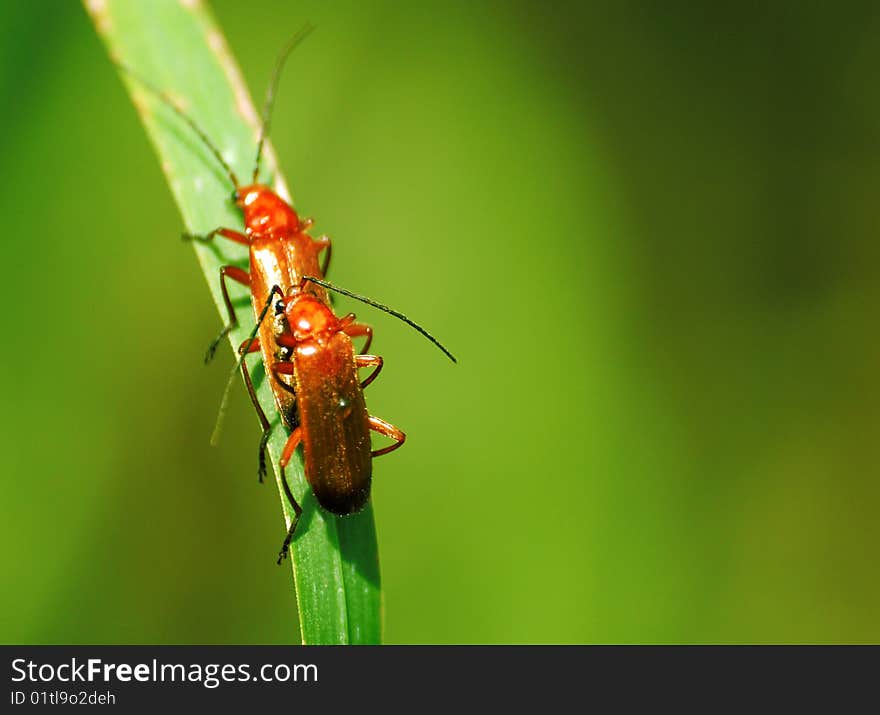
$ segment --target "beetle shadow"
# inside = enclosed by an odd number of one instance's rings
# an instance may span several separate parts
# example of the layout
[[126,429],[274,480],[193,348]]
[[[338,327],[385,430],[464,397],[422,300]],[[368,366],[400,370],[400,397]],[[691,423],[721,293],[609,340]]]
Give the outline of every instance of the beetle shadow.
[[[259,390],[266,379],[266,372],[262,360],[252,362],[249,368],[252,382],[255,390]],[[278,429],[281,423],[281,418],[276,414],[270,421],[274,434],[274,430]]]
[[354,571],[361,578],[378,590],[381,584],[375,529],[373,522],[372,505],[368,504],[363,510],[356,514],[336,517],[339,551],[346,571]]
[[302,511],[292,543],[294,544],[313,528],[323,528],[328,541],[336,546],[342,560],[344,572],[352,572],[378,590],[380,586],[380,575],[374,527],[372,523],[372,514],[369,506],[358,514],[347,516],[333,516],[324,511],[325,518],[334,518],[337,529],[333,530],[329,529],[329,521],[320,526],[315,518],[316,512],[321,509],[313,492],[309,489],[303,497],[300,503]]
[[302,510],[292,542],[294,544],[299,541],[302,535],[309,531],[314,520],[314,516],[319,507],[316,499],[310,489],[309,489],[302,499],[300,505]]

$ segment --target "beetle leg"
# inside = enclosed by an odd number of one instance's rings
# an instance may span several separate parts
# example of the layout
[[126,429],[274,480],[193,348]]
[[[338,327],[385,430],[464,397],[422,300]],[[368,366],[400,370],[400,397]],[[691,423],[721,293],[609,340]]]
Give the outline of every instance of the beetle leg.
[[[258,463],[258,479],[262,483],[266,473],[266,447],[273,428],[257,398],[254,386],[246,362],[242,360],[241,369],[250,399],[258,415],[263,431],[259,444]],[[238,351],[240,356],[247,349],[248,354],[260,351],[259,339],[252,341],[244,341],[240,346]]]
[[287,497],[294,511],[294,516],[292,520],[286,536],[282,545],[277,562],[280,566],[282,560],[287,557],[292,539],[301,514],[302,510],[291,491],[286,478],[285,469],[298,445],[300,444],[302,432],[299,426],[291,432],[286,443],[279,462],[282,484]]
[[378,375],[382,369],[383,365],[383,358],[379,356],[369,355],[357,355],[355,358],[356,368],[371,367],[375,368],[371,374],[361,382],[361,388],[364,388],[370,384]]
[[321,268],[322,277],[326,277],[329,266],[332,253],[332,241],[328,236],[324,235],[312,240],[318,245],[318,251],[324,251],[324,256]]
[[209,243],[217,234],[232,241],[245,245],[250,245],[250,240],[246,235],[234,230],[220,227],[213,230],[206,234],[202,235],[187,233],[182,234],[183,241],[196,241],[204,243]]
[[369,350],[373,336],[373,330],[371,326],[360,323],[350,323],[342,328],[343,332],[350,337],[358,337],[365,336],[366,340],[360,352],[364,355]]
[[276,340],[279,346],[292,350],[297,347],[298,343],[294,336],[288,332],[284,332],[279,335],[277,335]]
[[400,447],[404,444],[406,437],[405,433],[396,427],[385,421],[377,417],[370,415],[368,418],[369,428],[385,436],[395,440],[395,443],[379,450],[373,450],[370,454],[374,457],[386,454]]
[[280,375],[285,375],[290,376],[294,374],[294,367],[293,363],[287,362],[279,362],[272,365],[271,369],[276,378],[277,382],[286,390],[292,394],[296,394],[295,389],[284,381],[280,379]]
[[237,319],[228,291],[226,280],[228,278],[233,280],[247,287],[250,287],[250,277],[248,272],[236,266],[222,266],[220,269],[220,280],[223,298],[229,317],[229,322],[212,342],[209,347],[204,358],[205,364],[208,364],[213,358],[217,348],[220,343],[228,334],[233,329],[237,326]]

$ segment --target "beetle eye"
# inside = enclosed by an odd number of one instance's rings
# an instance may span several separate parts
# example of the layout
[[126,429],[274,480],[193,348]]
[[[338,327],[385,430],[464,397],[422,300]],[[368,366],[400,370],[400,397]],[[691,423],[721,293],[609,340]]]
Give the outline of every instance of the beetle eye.
[[276,302],[275,307],[275,314],[278,315],[282,314],[284,311],[284,306],[283,302],[279,300],[279,301]]
[[232,192],[231,199],[234,203],[237,203],[240,199],[240,194],[238,190],[239,189],[237,189]]

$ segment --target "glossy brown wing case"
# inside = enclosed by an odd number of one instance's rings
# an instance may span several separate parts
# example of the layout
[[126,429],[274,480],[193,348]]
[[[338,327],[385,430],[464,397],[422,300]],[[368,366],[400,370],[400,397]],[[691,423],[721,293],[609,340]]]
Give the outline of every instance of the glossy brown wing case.
[[349,514],[360,510],[369,498],[371,479],[371,448],[368,415],[356,367],[352,342],[348,336],[340,332],[335,334],[325,343],[310,342],[297,347],[294,355],[296,396],[302,433],[306,476],[321,507],[335,514]]

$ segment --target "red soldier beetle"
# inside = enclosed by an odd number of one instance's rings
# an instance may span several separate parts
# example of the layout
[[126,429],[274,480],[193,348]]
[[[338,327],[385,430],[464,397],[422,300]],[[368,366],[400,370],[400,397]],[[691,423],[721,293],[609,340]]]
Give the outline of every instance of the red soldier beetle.
[[[196,123],[162,91],[121,65],[191,127],[226,172],[234,188],[232,199],[243,212],[245,231],[221,227],[203,235],[184,234],[185,239],[207,242],[218,236],[249,247],[249,272],[234,265],[220,268],[221,291],[230,320],[206,352],[205,362],[212,358],[220,342],[238,323],[226,283],[227,278],[250,288],[256,324],[250,338],[241,344],[235,371],[240,368],[263,429],[259,453],[259,479],[265,475],[265,449],[272,427],[258,400],[244,357],[260,350],[278,411],[291,432],[279,461],[282,485],[295,513],[277,562],[286,556],[302,510],[287,484],[285,469],[298,445],[303,443],[306,477],[320,505],[332,513],[342,515],[360,511],[370,497],[371,459],[399,448],[407,438],[400,429],[367,413],[362,390],[375,379],[384,365],[381,357],[355,353],[351,337],[366,337],[364,352],[372,341],[372,328],[356,322],[353,313],[338,319],[329,304],[327,288],[386,311],[417,329],[455,362],[455,357],[432,336],[402,314],[382,304],[323,281],[330,260],[331,244],[327,236],[315,239],[308,235],[312,219],[300,219],[296,211],[270,188],[258,182],[260,160],[271,117],[277,83],[289,52],[313,29],[307,26],[286,45],[276,63],[265,103],[252,183],[243,187],[222,154]],[[372,451],[369,436],[371,429],[396,441],[391,445]],[[264,320],[275,296],[280,297],[273,320]],[[357,369],[371,366],[375,370],[363,381],[358,380]],[[286,358],[276,359],[277,349],[287,352]],[[324,261],[319,266],[318,255],[324,250]],[[292,378],[292,386],[281,376]]]
[[[293,425],[279,461],[282,484],[295,513],[278,557],[278,564],[286,557],[302,511],[287,482],[285,469],[297,447],[303,445],[305,476],[319,504],[329,512],[342,516],[360,511],[369,499],[372,476],[372,457],[389,453],[403,445],[407,435],[395,426],[367,412],[362,390],[378,376],[384,364],[382,357],[355,353],[350,337],[357,327],[353,313],[339,319],[325,302],[304,290],[304,283],[309,282],[359,300],[391,314],[410,325],[432,342],[454,362],[455,358],[437,339],[403,314],[382,304],[313,276],[305,276],[301,285],[287,296],[278,286],[273,286],[250,339],[243,344],[240,360],[242,364],[247,353],[266,350],[259,345],[261,325],[275,296],[275,314],[283,315],[284,327],[275,337],[277,345],[287,352],[287,356],[269,364],[266,370],[280,379],[281,375],[291,376],[297,408],[298,425]],[[395,440],[393,444],[375,450],[371,449],[370,430]],[[364,380],[360,381],[356,370],[368,367],[375,368]]]
[[[261,159],[270,125],[275,93],[284,64],[291,52],[314,28],[306,25],[283,47],[277,59],[266,95],[251,185],[243,185],[218,148],[192,118],[162,91],[126,67],[121,66],[187,123],[224,169],[233,187],[232,199],[243,214],[245,231],[220,226],[203,235],[185,233],[182,238],[208,243],[218,236],[249,248],[249,270],[231,265],[221,266],[219,271],[221,291],[229,320],[210,345],[205,356],[206,364],[212,360],[220,343],[238,324],[226,280],[231,280],[248,288],[251,293],[254,318],[259,321],[262,307],[271,287],[277,285],[285,294],[300,286],[303,276],[325,276],[329,265],[332,245],[327,235],[314,239],[307,232],[313,225],[312,219],[301,219],[293,207],[270,188],[258,182]],[[248,392],[263,429],[259,447],[258,478],[262,482],[265,475],[265,448],[272,430],[270,422],[256,396],[252,380],[245,364],[240,363]],[[276,376],[267,373],[276,406],[289,428],[296,425],[292,392],[287,384]],[[260,334],[264,366],[274,361],[274,333],[280,328],[270,321],[262,325]],[[349,335],[365,337],[364,351],[368,349],[372,340],[372,329],[365,325],[351,325]],[[309,289],[324,302],[328,301],[325,288],[312,284]],[[324,252],[323,262],[319,263],[319,254]],[[212,439],[216,439],[220,421]]]

